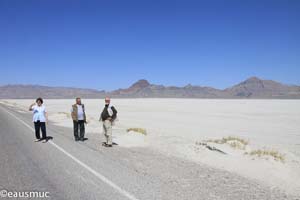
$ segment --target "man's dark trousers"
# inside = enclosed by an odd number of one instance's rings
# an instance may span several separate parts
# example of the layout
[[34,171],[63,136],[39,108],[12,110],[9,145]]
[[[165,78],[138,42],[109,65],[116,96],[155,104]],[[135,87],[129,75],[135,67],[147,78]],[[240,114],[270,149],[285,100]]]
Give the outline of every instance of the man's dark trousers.
[[[76,121],[73,120],[73,124],[74,134],[75,140],[82,140],[84,139],[85,129],[84,120],[80,120]],[[78,133],[78,129],[80,129],[80,136]]]

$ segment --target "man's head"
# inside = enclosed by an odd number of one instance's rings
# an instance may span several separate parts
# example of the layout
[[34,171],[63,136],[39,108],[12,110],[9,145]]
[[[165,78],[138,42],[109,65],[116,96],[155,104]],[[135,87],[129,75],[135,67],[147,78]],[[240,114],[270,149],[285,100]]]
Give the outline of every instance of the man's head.
[[107,97],[105,99],[105,105],[109,105],[110,103],[110,99],[111,98]]
[[81,105],[81,98],[77,97],[76,100],[76,104]]
[[36,103],[39,105],[37,106],[41,106],[43,103],[43,99],[40,97],[36,99]]

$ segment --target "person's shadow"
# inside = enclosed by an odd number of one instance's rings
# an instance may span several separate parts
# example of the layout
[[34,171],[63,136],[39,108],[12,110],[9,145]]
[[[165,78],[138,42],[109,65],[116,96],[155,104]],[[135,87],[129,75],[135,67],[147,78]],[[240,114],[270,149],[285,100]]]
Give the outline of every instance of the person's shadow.
[[[106,142],[102,142],[102,146],[104,146],[108,144]],[[112,142],[112,145],[118,145],[118,143]]]
[[49,140],[53,140],[53,137],[52,136],[48,136],[47,135],[46,140],[43,141],[43,143],[47,143]]

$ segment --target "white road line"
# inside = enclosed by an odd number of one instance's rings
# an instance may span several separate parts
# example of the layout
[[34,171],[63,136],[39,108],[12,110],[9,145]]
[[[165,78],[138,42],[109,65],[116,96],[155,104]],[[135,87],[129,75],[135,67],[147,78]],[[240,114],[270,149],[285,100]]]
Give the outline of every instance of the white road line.
[[[138,199],[128,192],[118,186],[110,180],[84,163],[69,153],[64,149],[56,144],[52,141],[49,141],[50,144],[70,158],[84,168],[90,172],[102,181],[113,188],[121,194],[131,200],[138,200]],[[2,109],[4,110],[32,131],[36,131],[34,129],[21,119],[6,109]]]

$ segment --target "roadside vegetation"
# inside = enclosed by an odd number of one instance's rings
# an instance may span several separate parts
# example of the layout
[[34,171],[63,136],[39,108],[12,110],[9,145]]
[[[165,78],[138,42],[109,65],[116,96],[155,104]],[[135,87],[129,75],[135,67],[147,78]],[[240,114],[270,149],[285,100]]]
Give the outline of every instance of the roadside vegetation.
[[262,157],[268,158],[270,157],[274,159],[276,161],[280,161],[284,163],[285,161],[285,156],[277,151],[275,150],[257,149],[259,150],[254,150],[249,152],[245,152],[245,155],[256,156],[261,158]]
[[224,137],[221,139],[213,139],[207,140],[204,142],[210,143],[223,144],[227,144],[231,147],[235,149],[245,150],[246,147],[249,143],[250,142],[246,140],[238,137],[230,136],[228,137]]
[[127,131],[128,132],[132,131],[138,133],[145,135],[147,135],[147,133],[146,129],[140,128],[128,128]]

